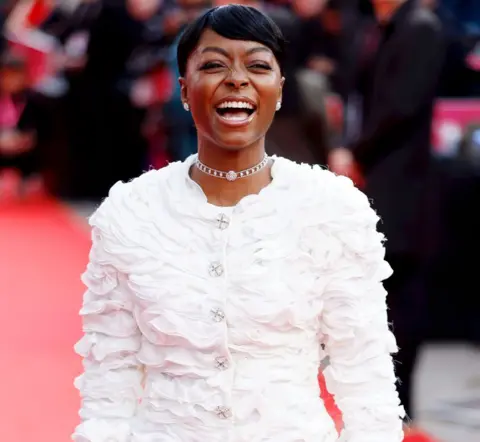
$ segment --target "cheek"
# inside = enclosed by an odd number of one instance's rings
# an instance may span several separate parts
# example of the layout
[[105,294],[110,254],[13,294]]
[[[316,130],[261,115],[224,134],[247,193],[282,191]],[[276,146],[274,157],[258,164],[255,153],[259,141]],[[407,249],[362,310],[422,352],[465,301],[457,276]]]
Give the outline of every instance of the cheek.
[[260,103],[262,107],[272,113],[275,110],[277,103],[281,96],[281,84],[277,81],[269,81],[257,85],[257,90],[259,93]]
[[200,111],[210,104],[211,98],[215,90],[215,86],[212,81],[208,77],[197,75],[192,75],[189,80],[187,85],[188,91],[188,100],[191,107],[193,111],[198,110]]
[[206,80],[205,77],[193,76],[189,79],[188,86],[187,99],[190,106],[190,111],[196,127],[201,132],[206,133],[211,131],[210,127],[211,111],[213,97],[216,89],[215,85],[210,81]]

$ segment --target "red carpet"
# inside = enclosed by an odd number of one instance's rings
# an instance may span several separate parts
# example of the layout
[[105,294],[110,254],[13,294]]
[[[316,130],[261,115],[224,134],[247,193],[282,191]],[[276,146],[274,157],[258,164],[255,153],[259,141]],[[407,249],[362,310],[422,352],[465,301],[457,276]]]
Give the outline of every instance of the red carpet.
[[[334,399],[328,392],[326,388],[325,381],[323,376],[319,376],[319,382],[321,390],[321,396],[325,403],[326,408],[332,417],[336,425],[338,432],[342,427],[342,418],[340,410],[336,407]],[[419,431],[412,430],[405,436],[404,442],[439,442],[426,435]]]
[[[80,321],[78,315],[83,289],[79,276],[86,264],[90,242],[88,231],[71,213],[55,202],[43,198],[21,204],[0,205],[0,322],[2,326],[0,337],[0,347],[2,351],[2,374],[0,378],[0,414],[2,418],[0,429],[0,442],[66,442],[77,422],[78,396],[72,385],[73,379],[81,370],[80,360],[73,353],[72,345],[80,336]],[[338,426],[341,426],[341,416],[330,396],[325,395],[324,399]],[[412,434],[405,442],[435,442],[429,438]]]
[[80,334],[80,323],[78,315],[82,292],[79,276],[85,265],[89,246],[89,237],[86,230],[74,221],[70,213],[52,201],[38,200],[19,205],[13,203],[0,206],[0,321],[2,328],[0,335],[0,347],[2,351],[2,374],[0,378],[0,414],[2,418],[0,429],[0,441],[5,442],[67,442],[77,420],[78,398],[72,384],[73,377],[81,370],[80,362],[73,354],[72,346]]

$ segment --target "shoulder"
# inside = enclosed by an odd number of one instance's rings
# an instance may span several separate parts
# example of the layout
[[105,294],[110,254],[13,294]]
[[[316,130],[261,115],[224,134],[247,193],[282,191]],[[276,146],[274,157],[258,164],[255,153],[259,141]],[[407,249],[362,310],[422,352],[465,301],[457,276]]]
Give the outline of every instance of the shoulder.
[[378,229],[379,218],[366,195],[347,177],[339,176],[324,168],[318,166],[294,165],[291,172],[290,182],[294,182],[291,200],[297,205],[294,195],[298,196],[301,206],[296,205],[293,211],[303,228],[301,247],[309,253],[320,268],[335,270],[354,262],[358,264],[376,262],[380,263],[385,256],[384,236]]
[[353,201],[361,205],[369,205],[368,199],[365,194],[356,187],[351,179],[345,176],[338,175],[325,168],[318,166],[311,166],[312,174],[312,179],[317,187],[323,189],[325,192],[335,194],[341,204]]
[[355,186],[351,179],[347,177],[337,175],[325,168],[317,165],[299,164],[292,162],[288,160],[284,160],[286,164],[285,168],[295,193],[300,194],[308,205],[317,211],[321,211],[324,218],[327,213],[334,217],[342,217],[348,214],[358,214],[362,212],[371,214],[374,213],[369,200],[365,194]]
[[371,202],[365,193],[355,186],[351,179],[347,177],[337,175],[327,170],[318,168],[314,168],[313,173],[316,184],[317,194],[315,200],[317,206],[317,210],[321,211],[332,229],[339,232],[343,231],[350,232],[360,232],[364,230],[375,230],[379,221],[379,217],[373,207]]
[[103,201],[98,208],[90,218],[89,222],[91,226],[107,231],[117,224],[125,226],[132,222],[146,213],[151,202],[161,197],[161,193],[166,191],[166,185],[172,176],[182,163],[175,162],[159,170],[153,169],[128,182],[118,182],[112,186],[107,197]]
[[431,35],[432,36],[437,36],[441,35],[442,27],[440,19],[430,9],[422,7],[418,7],[413,9],[410,18],[408,22],[408,30],[418,36],[418,35],[425,36]]
[[92,228],[92,238],[94,255],[101,256],[101,261],[105,264],[109,264],[119,271],[126,274],[136,271],[144,271],[145,263],[155,262],[155,257],[160,257],[164,246],[158,239],[156,223],[158,218],[165,217],[165,213],[168,209],[167,197],[171,193],[172,185],[170,179],[178,165],[174,163],[169,166],[160,170],[152,170],[145,173],[130,182],[118,182],[111,189],[108,196],[90,218],[89,222]]
[[327,250],[326,244],[336,244],[335,248],[354,251],[361,254],[372,247],[380,248],[384,240],[383,235],[378,231],[377,227],[380,220],[369,199],[349,178],[337,175],[326,169],[319,166],[299,165],[289,162],[289,180],[292,184],[292,192],[291,201],[293,201],[295,214],[305,229],[305,236],[310,248],[320,250]]
[[370,263],[377,263],[384,277],[389,276],[390,272],[389,267],[383,264],[385,253],[385,237],[377,227],[380,219],[367,196],[347,177],[337,175],[328,170],[314,165],[308,172],[311,183],[310,191],[313,192],[310,197],[311,209],[307,210],[305,218],[307,223],[304,240],[306,250],[309,250],[316,262],[325,268],[338,269],[352,264],[364,266],[365,271],[369,271]]

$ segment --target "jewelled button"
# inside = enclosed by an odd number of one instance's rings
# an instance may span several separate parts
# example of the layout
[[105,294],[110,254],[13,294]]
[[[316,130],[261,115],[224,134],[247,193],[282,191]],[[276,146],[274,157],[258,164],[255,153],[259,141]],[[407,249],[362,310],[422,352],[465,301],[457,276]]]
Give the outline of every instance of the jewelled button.
[[227,407],[223,406],[218,406],[217,408],[216,406],[215,412],[219,418],[223,419],[227,419],[231,417],[232,415],[231,409]]
[[227,357],[220,356],[215,359],[215,365],[218,370],[227,370],[229,367],[229,361]]
[[209,267],[209,272],[210,276],[215,277],[219,277],[223,275],[224,271],[222,264],[218,263],[212,263]]
[[230,221],[228,217],[224,214],[222,212],[217,219],[218,228],[221,230],[224,230],[228,228],[230,223]]
[[225,318],[225,314],[221,309],[217,308],[211,310],[212,316],[214,321],[216,322],[220,322],[224,320]]

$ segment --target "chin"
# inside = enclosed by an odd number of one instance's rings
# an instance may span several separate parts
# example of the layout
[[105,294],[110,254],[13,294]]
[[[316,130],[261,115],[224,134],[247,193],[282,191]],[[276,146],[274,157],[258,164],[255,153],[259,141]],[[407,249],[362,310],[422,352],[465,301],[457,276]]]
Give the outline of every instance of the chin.
[[211,135],[209,137],[218,147],[232,151],[245,149],[257,144],[259,140],[265,137],[266,133],[265,121],[259,120],[256,112],[243,121],[230,121],[221,117],[215,113],[212,118],[207,132]]
[[231,129],[214,131],[212,141],[220,148],[231,151],[236,151],[246,149],[257,146],[260,141],[266,137],[266,133],[264,129],[257,128],[257,130],[246,130],[244,128],[239,130]]
[[231,151],[236,151],[246,149],[258,143],[259,140],[265,136],[254,136],[239,132],[235,133],[233,130],[230,134],[222,134],[222,136],[217,135],[214,139],[215,142],[220,148]]
[[253,144],[253,142],[240,139],[234,139],[230,140],[218,140],[217,142],[218,146],[222,148],[223,149],[233,151],[242,150],[247,148]]

